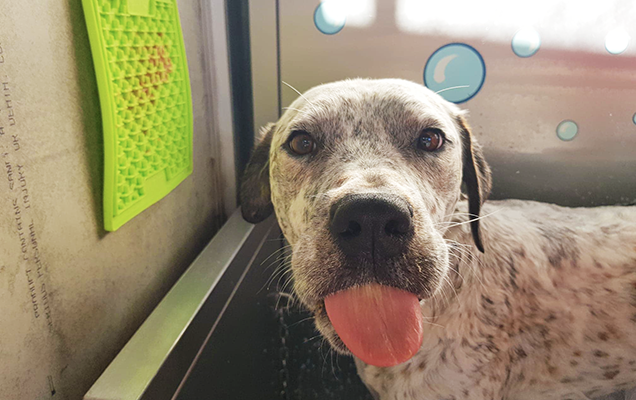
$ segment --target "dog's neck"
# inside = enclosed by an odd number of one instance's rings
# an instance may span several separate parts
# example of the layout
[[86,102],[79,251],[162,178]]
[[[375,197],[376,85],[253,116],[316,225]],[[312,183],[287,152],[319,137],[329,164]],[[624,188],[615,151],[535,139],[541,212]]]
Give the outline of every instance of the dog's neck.
[[[455,211],[449,219],[448,228],[443,235],[448,248],[449,258],[449,267],[439,287],[430,298],[422,302],[422,309],[424,317],[432,321],[446,318],[459,310],[461,305],[462,312],[474,309],[475,313],[480,307],[475,297],[484,290],[484,279],[488,280],[488,273],[484,270],[481,259],[483,255],[475,246],[470,230],[470,221],[466,209],[466,202],[459,201]],[[483,224],[482,229],[483,236],[488,236],[486,232],[487,225]]]

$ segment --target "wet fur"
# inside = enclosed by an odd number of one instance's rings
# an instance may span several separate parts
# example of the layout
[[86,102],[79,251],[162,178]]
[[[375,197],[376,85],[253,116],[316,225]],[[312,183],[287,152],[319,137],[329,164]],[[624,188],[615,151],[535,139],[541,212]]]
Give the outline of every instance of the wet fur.
[[[361,378],[378,399],[588,399],[636,386],[636,207],[565,208],[529,201],[491,201],[484,204],[490,189],[490,171],[460,109],[419,85],[401,80],[351,80],[319,86],[299,97],[277,123],[266,128],[245,175],[240,195],[246,220],[257,223],[275,210],[280,225],[292,249],[292,269],[295,293],[304,305],[314,313],[316,326],[338,352],[348,353],[326,317],[323,300],[329,293],[374,281],[418,294],[425,322],[424,341],[418,354],[406,363],[390,368],[373,367],[356,360]],[[328,235],[329,207],[345,194],[366,192],[399,193],[414,209],[415,236],[406,254],[376,266],[373,260],[350,260],[341,253]],[[448,139],[443,152],[423,154],[413,150],[413,141],[425,127],[442,128]],[[318,149],[311,156],[296,157],[285,148],[290,132],[301,129],[313,134],[318,142]]]

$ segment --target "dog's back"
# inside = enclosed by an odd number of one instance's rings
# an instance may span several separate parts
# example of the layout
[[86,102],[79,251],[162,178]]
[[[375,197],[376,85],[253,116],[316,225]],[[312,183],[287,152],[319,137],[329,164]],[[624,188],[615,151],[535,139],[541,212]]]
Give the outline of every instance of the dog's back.
[[[491,278],[500,280],[491,297],[493,304],[482,301],[481,307],[485,314],[501,312],[508,315],[500,332],[503,343],[510,343],[509,359],[511,375],[524,374],[527,380],[527,390],[521,381],[517,388],[511,385],[510,390],[519,392],[515,399],[537,399],[537,388],[546,393],[562,392],[565,399],[569,392],[582,393],[591,398],[609,393],[617,388],[630,388],[636,380],[636,207],[566,208],[534,202],[502,201],[485,206],[484,214],[495,213],[483,220],[485,241],[490,246],[481,258],[486,270],[482,279],[487,283]],[[524,359],[517,356],[522,348],[528,356]],[[505,296],[509,296],[510,310],[506,309]],[[534,378],[539,385],[529,385]]]
[[387,371],[363,365],[360,369],[365,380],[385,398],[390,398],[394,388],[416,382],[411,388],[420,396],[437,395],[441,398],[502,399],[522,400],[595,398],[623,389],[631,389],[636,381],[636,207],[567,208],[530,201],[490,201],[483,210],[482,221],[485,253],[478,255],[460,244],[471,241],[464,205],[460,206],[453,222],[457,225],[449,229],[446,240],[457,244],[455,253],[457,259],[451,277],[452,287],[441,288],[436,300],[423,305],[423,313],[429,324],[422,349],[409,364]]

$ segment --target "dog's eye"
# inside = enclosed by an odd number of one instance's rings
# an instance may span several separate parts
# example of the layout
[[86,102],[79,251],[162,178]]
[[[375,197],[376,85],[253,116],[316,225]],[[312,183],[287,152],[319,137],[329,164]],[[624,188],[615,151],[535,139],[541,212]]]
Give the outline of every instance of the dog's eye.
[[426,151],[435,151],[439,149],[443,146],[444,142],[444,138],[442,133],[437,129],[425,129],[419,136],[417,145],[419,149]]
[[297,131],[292,134],[291,138],[288,143],[290,150],[295,154],[303,156],[308,154],[314,151],[316,147],[316,143],[310,134],[304,131]]

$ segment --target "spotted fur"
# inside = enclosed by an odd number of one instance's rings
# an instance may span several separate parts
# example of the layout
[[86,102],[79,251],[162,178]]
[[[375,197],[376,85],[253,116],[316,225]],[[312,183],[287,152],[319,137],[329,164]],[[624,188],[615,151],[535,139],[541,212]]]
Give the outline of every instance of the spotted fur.
[[[409,362],[390,368],[373,367],[356,360],[360,377],[378,399],[467,399],[482,400],[589,399],[636,386],[636,207],[565,208],[531,201],[485,201],[490,188],[490,171],[468,127],[462,111],[422,86],[401,80],[351,80],[318,86],[298,98],[276,124],[268,127],[243,180],[242,197],[244,217],[257,223],[274,210],[282,230],[292,248],[292,270],[296,295],[315,316],[316,326],[338,352],[348,353],[326,316],[323,301],[326,295],[354,286],[375,282],[400,288],[419,295],[424,322],[424,340],[418,353]],[[354,263],[341,253],[328,233],[330,205],[349,193],[397,193],[413,207],[414,238],[405,254],[376,267],[371,260]],[[418,153],[414,145],[420,131],[431,126],[442,130],[447,140],[442,152]],[[307,131],[316,138],[317,148],[310,156],[295,156],[286,146],[292,131]]]

